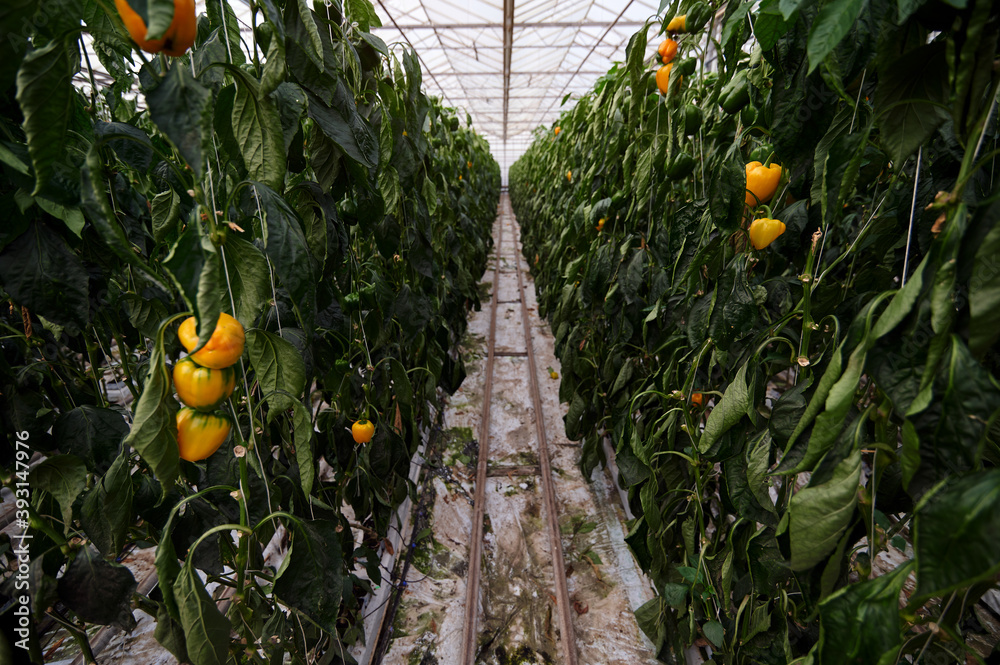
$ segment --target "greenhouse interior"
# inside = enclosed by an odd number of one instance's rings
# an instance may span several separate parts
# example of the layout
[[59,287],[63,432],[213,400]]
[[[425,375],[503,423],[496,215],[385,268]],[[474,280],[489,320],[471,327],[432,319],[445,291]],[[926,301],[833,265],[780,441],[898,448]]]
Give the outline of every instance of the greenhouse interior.
[[0,9],[0,324],[0,643],[0,665],[789,665],[1000,665],[1000,122],[1000,4],[987,0],[4,0]]

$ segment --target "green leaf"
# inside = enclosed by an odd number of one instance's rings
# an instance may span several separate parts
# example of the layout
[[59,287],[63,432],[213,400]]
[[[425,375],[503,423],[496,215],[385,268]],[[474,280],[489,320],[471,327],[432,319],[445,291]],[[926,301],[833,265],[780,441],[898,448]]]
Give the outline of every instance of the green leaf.
[[95,228],[108,249],[117,257],[142,273],[161,289],[168,291],[169,287],[163,283],[161,275],[151,269],[149,265],[141,259],[124,232],[121,221],[109,202],[107,185],[101,151],[96,144],[88,150],[85,165],[81,172],[80,185],[81,205],[87,218]]
[[189,66],[173,66],[155,88],[146,92],[150,116],[154,123],[174,145],[197,176],[203,177],[205,170],[204,145],[211,145],[211,124],[212,92],[193,77]]
[[779,4],[779,0],[768,0],[761,4],[754,28],[754,33],[763,51],[770,51],[778,42],[783,35],[792,27],[792,23],[783,16]]
[[737,35],[741,34],[741,29],[747,15],[754,3],[749,1],[744,1],[726,18],[721,37],[721,44],[724,46],[728,45]]
[[345,154],[368,168],[375,168],[379,161],[379,145],[378,138],[368,122],[358,112],[353,96],[343,82],[338,79],[330,105],[326,105],[321,99],[313,94],[309,94],[308,114],[325,135],[342,149]]
[[883,663],[887,653],[891,658],[901,646],[899,608],[899,596],[908,575],[912,569],[912,564],[907,563],[887,574],[876,578],[845,586],[820,603],[820,638],[819,647],[822,663],[840,663],[873,662],[879,657],[878,663]]
[[137,583],[128,568],[107,562],[92,548],[86,546],[79,550],[58,583],[59,598],[83,621],[96,624],[120,626],[124,631],[131,631],[137,624],[131,612],[131,598],[137,587]]
[[139,128],[123,123],[98,121],[94,127],[95,135],[99,138],[99,142],[106,145],[115,152],[116,156],[127,165],[142,172],[147,171],[152,161],[154,152],[152,144],[147,134]]
[[375,9],[370,0],[345,0],[344,4],[347,16],[350,21],[357,23],[361,31],[365,32],[369,32],[372,26],[377,27],[382,27],[381,21],[376,13]]
[[162,263],[177,285],[188,308],[195,313],[198,324],[198,342],[195,351],[206,344],[215,330],[220,313],[228,303],[226,284],[222,268],[222,260],[216,249],[206,237],[202,235],[199,226],[192,223],[172,247],[169,253]]
[[307,39],[303,45],[309,58],[318,69],[324,69],[325,65],[323,56],[324,52],[323,43],[308,0],[291,0],[297,2],[298,14],[298,18],[305,30]]
[[150,359],[149,372],[135,410],[133,426],[124,444],[134,447],[151,469],[159,481],[164,497],[178,478],[180,469],[177,442],[176,413],[179,407],[173,397],[172,381],[166,367],[163,340],[165,326],[161,326],[153,353]]
[[293,420],[295,454],[302,488],[305,495],[311,494],[315,476],[314,459],[312,447],[312,437],[314,429],[309,409],[298,402],[293,402],[294,409]]
[[301,318],[310,315],[314,306],[316,283],[313,259],[299,218],[287,201],[264,184],[250,181],[244,185],[242,208],[252,216],[263,215],[262,224],[265,251],[283,285],[287,290]]
[[745,168],[734,158],[724,162],[716,175],[710,183],[709,203],[713,221],[718,228],[725,232],[732,232],[739,228],[745,201],[745,191],[746,179]]
[[433,179],[428,177],[423,180],[422,191],[423,196],[428,208],[428,213],[433,217],[435,216],[438,208],[438,195],[436,186],[434,184]]
[[180,663],[190,662],[187,652],[184,632],[179,622],[173,618],[165,605],[161,605],[157,611],[154,637],[160,645],[167,649]]
[[116,556],[127,542],[128,529],[134,522],[130,456],[124,451],[112,465],[104,476],[87,495],[81,510],[81,522],[86,533],[104,556]]
[[226,59],[230,64],[239,65],[243,64],[245,60],[241,39],[241,24],[234,11],[229,0],[212,0],[205,3],[206,12],[209,19],[209,24],[211,28],[218,30],[218,34],[222,39],[222,44],[225,48]]
[[246,338],[250,361],[262,390],[269,404],[275,413],[293,408],[301,397],[305,387],[306,374],[303,360],[297,349],[289,342],[274,334],[263,330],[253,329],[247,331]]
[[78,58],[74,40],[72,50],[65,40],[56,40],[40,48],[31,50],[25,56],[17,75],[17,100],[24,118],[22,126],[27,139],[28,149],[36,179],[33,195],[38,195],[47,189],[56,174],[56,170],[65,166],[69,136],[68,130],[74,101],[74,94],[71,82]]
[[944,42],[936,42],[908,51],[879,71],[878,82],[874,97],[874,106],[881,111],[877,118],[882,144],[894,163],[900,164],[931,138],[935,132],[949,117],[948,109],[944,106],[949,100],[948,74]]
[[698,442],[698,450],[703,453],[707,451],[720,439],[723,434],[740,421],[750,408],[751,396],[746,377],[748,363],[744,363],[728,386],[721,400],[713,409],[709,415],[703,432]]
[[902,446],[899,455],[902,468],[902,472],[903,488],[908,489],[913,478],[921,462],[920,455],[920,443],[919,436],[916,431],[913,424],[910,420],[904,420],[901,429]]
[[220,612],[215,602],[208,594],[198,574],[191,565],[184,565],[172,588],[179,608],[180,622],[185,636],[187,652],[192,665],[225,665],[228,661],[231,625],[229,620]]
[[232,125],[234,134],[250,179],[260,181],[276,191],[282,189],[285,173],[285,148],[280,116],[268,97],[259,97],[259,87],[248,77],[239,77],[233,102],[232,117]]
[[856,450],[837,465],[829,481],[817,486],[808,486],[795,494],[789,503],[791,551],[790,567],[795,571],[806,570],[821,562],[836,545],[842,533],[847,527],[854,512],[861,469],[861,452]]
[[926,4],[927,0],[897,0],[897,14],[896,25],[904,25],[910,17],[922,6]]
[[378,176],[378,186],[383,199],[385,203],[385,209],[387,214],[398,214],[400,204],[403,198],[403,194],[398,174],[393,166],[387,166],[380,170]]
[[997,265],[997,258],[1000,254],[1000,225],[994,225],[982,241],[976,253],[969,285],[969,302],[970,310],[969,333],[969,346],[975,356],[982,356],[1000,337],[1000,270]]
[[783,18],[787,21],[805,4],[812,4],[812,0],[780,0],[779,5],[779,10],[781,13]]
[[917,577],[917,588],[913,597],[924,599],[934,596],[942,597],[955,590],[966,588],[979,581],[992,579],[1000,569],[1000,551],[996,546],[996,534],[1000,532],[1000,470],[992,470],[950,478],[926,497],[917,508],[915,518],[914,546]]
[[866,0],[828,0],[823,6],[811,26],[807,48],[810,74],[833,51],[848,34],[864,8]]
[[153,237],[156,242],[162,242],[168,238],[180,228],[180,196],[172,189],[168,189],[157,194],[151,202],[151,213]]
[[87,482],[87,468],[82,460],[72,455],[56,455],[46,459],[31,471],[30,478],[33,489],[46,491],[57,501],[61,509],[64,526],[63,532],[67,534],[72,523],[73,505],[79,494],[85,489]]
[[82,233],[85,223],[85,218],[79,208],[73,207],[68,207],[41,197],[34,199],[39,206],[43,210],[54,217],[61,220],[72,233],[79,238],[82,238]]
[[635,616],[639,627],[653,643],[658,651],[666,638],[666,624],[664,617],[666,610],[663,597],[654,597],[635,610]]
[[35,222],[0,253],[0,279],[4,289],[15,303],[27,307],[31,313],[43,316],[55,323],[66,327],[69,334],[74,335],[86,326],[90,317],[88,275],[83,263],[58,233],[41,222]]
[[706,638],[716,647],[719,648],[723,647],[725,636],[725,632],[721,623],[717,621],[709,621],[702,625],[702,629]]
[[224,246],[219,250],[225,255],[225,264],[228,270],[229,280],[236,308],[234,315],[245,327],[250,327],[256,319],[262,308],[271,299],[271,293],[268,264],[264,255],[255,245],[240,238],[231,233]]
[[304,520],[294,523],[291,548],[288,554],[288,563],[283,568],[274,584],[274,594],[283,602],[301,611],[324,630],[331,632],[337,631],[336,621],[339,614],[343,584],[343,566],[342,551],[336,523],[325,520]]
[[60,451],[78,458],[83,461],[91,472],[104,473],[116,458],[121,450],[122,442],[129,432],[129,427],[119,411],[87,405],[83,405],[64,413],[57,419],[53,428],[53,433]]

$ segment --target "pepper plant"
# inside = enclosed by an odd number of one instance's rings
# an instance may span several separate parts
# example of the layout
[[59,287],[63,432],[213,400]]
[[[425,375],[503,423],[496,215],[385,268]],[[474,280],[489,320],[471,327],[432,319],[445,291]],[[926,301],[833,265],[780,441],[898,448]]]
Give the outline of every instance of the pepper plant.
[[[22,507],[30,525],[30,603],[33,619],[65,627],[89,657],[86,629],[95,623],[133,627],[136,606],[156,618],[156,638],[181,661],[202,665],[244,662],[352,662],[346,648],[364,638],[361,607],[381,578],[380,555],[392,511],[407,495],[409,462],[442,394],[456,389],[464,377],[462,358],[455,353],[470,308],[479,306],[478,277],[484,270],[499,193],[499,171],[486,142],[449,108],[421,93],[421,71],[414,51],[388,46],[369,31],[379,21],[369,0],[251,2],[251,31],[243,31],[228,0],[210,0],[191,49],[172,57],[142,53],[131,41],[111,0],[51,2],[24,0],[0,7],[0,195],[7,216],[0,228],[0,393],[0,420],[9,443],[0,454],[3,485],[31,488]],[[182,355],[177,326],[194,314],[201,346],[210,336],[221,313],[234,315],[246,331],[246,351],[234,366],[236,391],[221,406],[234,423],[231,439],[205,461],[193,463],[179,459],[171,367]],[[155,547],[158,589],[147,598],[137,595],[134,575],[117,561],[132,547]],[[155,40],[172,24],[172,0],[129,0]],[[7,534],[0,542],[0,605],[11,618],[17,562]],[[278,569],[262,553],[280,528],[289,551]],[[371,442],[356,446],[349,427],[363,415],[377,426]],[[26,645],[36,663],[44,660],[34,623]],[[14,453],[20,438],[35,457],[30,469]],[[112,78],[105,87],[92,72],[98,61]]]
[[[678,43],[674,64],[694,57],[698,66],[684,77],[673,66],[668,86],[655,84],[661,57],[642,29],[630,41],[626,57],[555,123],[562,131],[540,128],[529,151],[510,169],[511,195],[537,285],[540,309],[552,324],[562,368],[561,398],[569,404],[566,433],[581,442],[584,473],[605,462],[601,440],[609,437],[632,515],[626,541],[658,593],[636,613],[664,662],[681,662],[687,645],[706,646],[717,663],[803,663],[992,662],[997,656],[996,618],[979,601],[1000,572],[1000,425],[1000,355],[1000,181],[996,180],[999,7],[988,0],[957,4],[849,0],[704,3],[665,0],[653,24]],[[773,198],[750,194],[746,176],[750,162],[782,167]],[[676,16],[710,17],[701,31]],[[686,154],[694,163],[672,169]]]

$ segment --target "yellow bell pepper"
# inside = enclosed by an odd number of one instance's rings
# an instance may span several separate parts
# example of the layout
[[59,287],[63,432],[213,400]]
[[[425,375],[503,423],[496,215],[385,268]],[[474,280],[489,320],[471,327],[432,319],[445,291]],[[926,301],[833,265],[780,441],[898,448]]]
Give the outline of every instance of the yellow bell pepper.
[[178,448],[180,458],[189,461],[197,461],[205,459],[215,453],[228,437],[232,426],[230,419],[226,415],[215,413],[204,413],[188,407],[180,409],[176,415]]
[[762,250],[768,246],[786,230],[785,224],[779,220],[767,218],[761,218],[753,221],[750,226],[749,231],[750,240],[755,249]]
[[[229,314],[221,312],[215,329],[207,344],[191,356],[196,363],[204,367],[219,369],[229,367],[238,361],[243,352],[245,343],[245,333],[242,324]],[[195,317],[188,317],[181,325],[177,333],[182,344],[189,353],[195,349],[198,343],[197,322]]]
[[772,198],[777,189],[782,173],[782,167],[776,163],[766,167],[760,162],[754,161],[746,164],[746,187],[745,204],[751,207],[766,203]]
[[352,425],[352,435],[356,443],[360,444],[367,443],[372,439],[375,429],[375,424],[365,418],[361,418]]
[[191,357],[186,357],[176,363],[173,369],[173,378],[175,389],[180,400],[187,406],[203,411],[213,411],[226,399],[231,395],[235,387],[235,373],[232,367],[217,369],[199,366]]

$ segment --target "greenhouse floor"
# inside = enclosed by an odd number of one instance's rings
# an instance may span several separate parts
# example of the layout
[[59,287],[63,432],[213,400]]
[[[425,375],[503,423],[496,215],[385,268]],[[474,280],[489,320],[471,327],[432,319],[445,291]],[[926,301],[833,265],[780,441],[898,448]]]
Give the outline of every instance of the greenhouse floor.
[[[475,662],[502,665],[509,663],[566,663],[553,587],[552,557],[542,494],[538,450],[520,299],[526,301],[565,564],[577,663],[611,665],[657,662],[651,646],[636,624],[633,610],[653,596],[624,543],[622,504],[608,474],[599,469],[587,480],[578,469],[579,447],[565,436],[563,418],[567,409],[558,400],[558,365],[548,324],[538,317],[534,287],[517,241],[519,230],[505,194],[493,238],[501,240],[483,547]],[[392,625],[392,641],[382,662],[388,665],[462,663],[469,554],[478,448],[476,437],[483,413],[491,303],[486,297],[481,311],[473,313],[463,348],[468,377],[446,406],[443,436],[429,452],[416,518],[427,520],[411,557],[404,593]],[[482,281],[491,290],[495,254]],[[523,291],[519,293],[517,267],[522,271]]]

